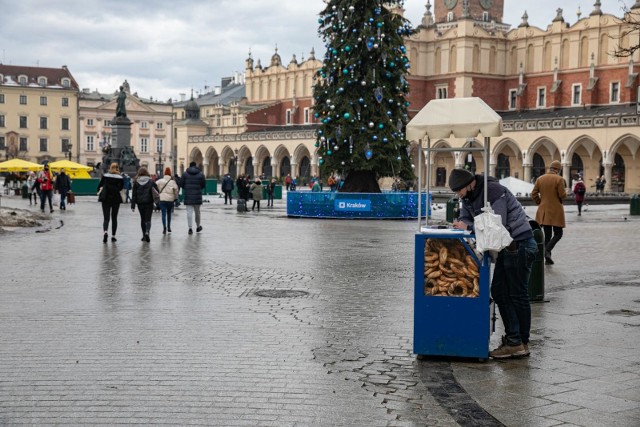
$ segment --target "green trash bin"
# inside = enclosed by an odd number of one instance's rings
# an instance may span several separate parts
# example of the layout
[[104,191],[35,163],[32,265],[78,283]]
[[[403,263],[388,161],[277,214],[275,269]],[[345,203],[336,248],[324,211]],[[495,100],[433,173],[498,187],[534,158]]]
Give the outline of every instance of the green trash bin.
[[640,195],[635,194],[631,197],[630,202],[630,215],[640,215]]
[[447,201],[446,208],[446,221],[450,223],[451,223],[456,219],[458,218],[459,214],[459,200],[457,197],[453,197]]
[[544,257],[545,249],[544,232],[538,223],[533,220],[529,220],[533,232],[533,236],[536,241],[538,249],[532,268],[528,286],[529,298],[530,302],[542,302],[544,299],[544,289],[545,285],[544,276],[544,265],[545,260]]

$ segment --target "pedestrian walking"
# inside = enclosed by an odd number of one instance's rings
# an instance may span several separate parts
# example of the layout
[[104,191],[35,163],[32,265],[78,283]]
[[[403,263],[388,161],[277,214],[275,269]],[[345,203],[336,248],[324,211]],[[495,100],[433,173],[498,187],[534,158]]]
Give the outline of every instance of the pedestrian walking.
[[60,203],[59,208],[62,210],[66,210],[66,201],[67,195],[71,189],[71,181],[68,175],[66,174],[65,169],[61,169],[60,172],[55,181],[55,190],[59,193],[60,197]]
[[29,174],[26,182],[30,205],[35,204],[37,205],[38,190],[38,186],[36,180],[36,176],[34,172],[29,172]]
[[462,230],[474,230],[474,217],[482,213],[485,191],[489,203],[495,214],[500,216],[513,241],[510,245],[499,252],[496,261],[491,286],[491,295],[497,305],[504,325],[505,335],[500,346],[489,353],[490,357],[498,359],[523,357],[530,355],[529,344],[531,324],[531,310],[528,292],[528,284],[532,266],[537,254],[537,245],[528,218],[520,203],[511,192],[493,177],[488,177],[487,188],[484,188],[484,176],[476,175],[465,169],[453,169],[449,178],[449,185],[462,202],[459,219],[454,222],[454,228]]
[[140,167],[136,175],[133,180],[132,186],[131,209],[134,213],[137,205],[141,221],[142,241],[150,242],[151,219],[153,214],[154,204],[153,190],[158,191],[158,187],[151,177],[146,167]]
[[262,199],[262,194],[263,188],[261,180],[258,178],[256,178],[255,182],[251,184],[249,190],[252,195],[253,203],[252,210],[253,212],[257,206],[258,213],[260,210],[260,202]]
[[267,207],[273,207],[274,195],[276,186],[276,182],[275,178],[272,178],[270,183],[268,183],[266,188],[267,198]]
[[189,167],[182,176],[180,184],[183,190],[184,200],[187,210],[188,234],[193,234],[193,217],[195,212],[196,232],[202,231],[200,208],[203,202],[202,193],[206,183],[204,175],[201,170],[197,167],[196,162],[191,162]]
[[538,209],[536,213],[536,221],[543,227],[545,238],[545,262],[548,266],[554,264],[552,257],[552,251],[563,235],[563,229],[566,225],[563,204],[563,199],[567,196],[566,189],[566,184],[563,178],[559,174],[561,167],[561,163],[555,159],[551,164],[547,173],[541,176],[537,179],[531,194],[532,199],[538,205]]
[[578,207],[578,216],[581,216],[582,208],[586,195],[586,187],[582,179],[583,178],[578,177],[575,184],[574,183],[573,191],[577,207]]
[[285,181],[286,189],[288,192],[290,189],[291,185],[293,181],[291,175],[289,174],[287,174],[284,181]]
[[122,202],[121,191],[124,185],[124,180],[120,173],[118,163],[112,162],[107,173],[103,174],[97,188],[98,196],[98,200],[101,204],[103,215],[103,243],[107,243],[109,223],[111,222],[111,242],[117,242],[116,235],[118,224],[118,215],[120,206]]
[[53,183],[52,176],[49,170],[49,165],[45,163],[43,171],[41,171],[36,181],[40,189],[41,212],[44,213],[46,199],[47,200],[50,208],[50,213],[54,213],[52,201],[53,193]]
[[124,183],[125,197],[124,203],[130,203],[131,198],[130,197],[130,192],[132,187],[131,178],[128,174],[124,173],[123,176]]
[[178,197],[179,191],[179,187],[173,178],[170,167],[166,167],[164,171],[164,177],[155,182],[158,188],[159,195],[161,215],[163,226],[163,234],[171,233],[171,221],[173,209],[175,201]]
[[230,205],[232,205],[232,192],[234,188],[235,187],[234,182],[230,175],[230,174],[227,173],[223,178],[221,188],[224,194],[225,202],[225,206],[227,203],[227,198],[228,200]]

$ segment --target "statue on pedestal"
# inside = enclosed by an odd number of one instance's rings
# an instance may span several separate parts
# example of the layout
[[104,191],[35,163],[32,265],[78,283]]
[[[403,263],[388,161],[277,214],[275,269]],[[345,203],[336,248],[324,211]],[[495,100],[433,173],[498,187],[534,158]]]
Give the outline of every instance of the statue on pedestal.
[[127,117],[126,109],[125,104],[126,97],[126,93],[123,86],[120,86],[120,92],[117,98],[116,117]]

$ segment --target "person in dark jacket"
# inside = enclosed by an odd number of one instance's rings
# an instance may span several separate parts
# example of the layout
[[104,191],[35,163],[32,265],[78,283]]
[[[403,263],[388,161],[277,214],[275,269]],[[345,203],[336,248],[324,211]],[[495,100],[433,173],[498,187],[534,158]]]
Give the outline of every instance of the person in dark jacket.
[[143,241],[150,242],[151,219],[154,207],[154,200],[152,192],[154,189],[159,193],[157,185],[152,179],[146,167],[140,167],[135,178],[133,179],[131,205],[132,212],[134,212],[137,205],[141,220],[141,227],[143,235],[141,240]]
[[204,175],[201,170],[197,167],[196,162],[191,162],[189,167],[184,173],[180,181],[180,184],[183,190],[184,200],[187,210],[187,218],[189,230],[188,233],[193,234],[193,215],[195,211],[196,232],[202,231],[200,208],[203,202],[202,193],[206,183]]
[[235,186],[233,180],[229,174],[226,174],[223,179],[221,188],[224,194],[225,200],[225,206],[227,203],[227,198],[229,201],[230,206],[232,203],[232,192]]
[[121,194],[124,184],[123,178],[119,172],[119,167],[117,163],[110,164],[109,172],[102,176],[99,184],[97,190],[99,196],[98,199],[101,202],[103,215],[103,243],[107,243],[108,237],[108,230],[110,219],[111,219],[112,236],[110,241],[116,242],[116,233],[118,224],[117,219],[120,206],[122,202]]
[[55,188],[60,195],[60,204],[59,206],[61,210],[66,210],[66,198],[68,193],[71,189],[71,181],[69,177],[65,172],[65,169],[61,169],[60,172],[55,181]]
[[501,250],[497,256],[491,287],[491,295],[498,306],[505,330],[502,345],[489,353],[490,357],[497,359],[529,356],[530,352],[528,347],[531,323],[531,310],[528,293],[528,284],[532,266],[537,254],[537,244],[534,238],[529,220],[520,203],[509,190],[492,177],[488,177],[487,189],[484,188],[484,176],[474,174],[464,169],[453,169],[449,177],[449,185],[462,202],[459,220],[454,221],[454,228],[462,230],[474,230],[474,217],[482,213],[485,190],[487,195],[487,200],[495,214],[500,215],[504,226],[508,230],[513,241],[508,247]]
[[273,203],[275,190],[277,184],[275,178],[272,178],[270,183],[266,185],[268,186],[266,187],[267,199],[267,207],[273,207]]

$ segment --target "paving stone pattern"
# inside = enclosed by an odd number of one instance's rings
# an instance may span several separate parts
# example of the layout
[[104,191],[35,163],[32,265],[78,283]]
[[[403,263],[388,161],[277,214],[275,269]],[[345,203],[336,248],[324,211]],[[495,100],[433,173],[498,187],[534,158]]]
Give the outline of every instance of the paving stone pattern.
[[[101,208],[91,197],[81,197],[65,212],[56,211],[42,227],[0,233],[0,257],[3,261],[0,293],[0,425],[82,425],[405,426],[590,425],[636,425],[640,424],[640,363],[638,335],[640,304],[637,257],[640,220],[616,218],[603,208],[579,222],[573,217],[554,255],[559,262],[547,274],[548,303],[534,305],[532,358],[503,362],[438,359],[417,360],[412,353],[413,317],[413,241],[416,221],[346,221],[286,219],[283,201],[258,213],[239,214],[216,197],[203,205],[203,232],[188,236],[185,209],[177,209],[170,235],[162,236],[160,214],[154,214],[150,243],[140,242],[139,216],[123,206],[119,218],[118,243],[101,243]],[[24,207],[24,199],[2,198],[2,206]],[[499,339],[499,326],[491,341]]]

